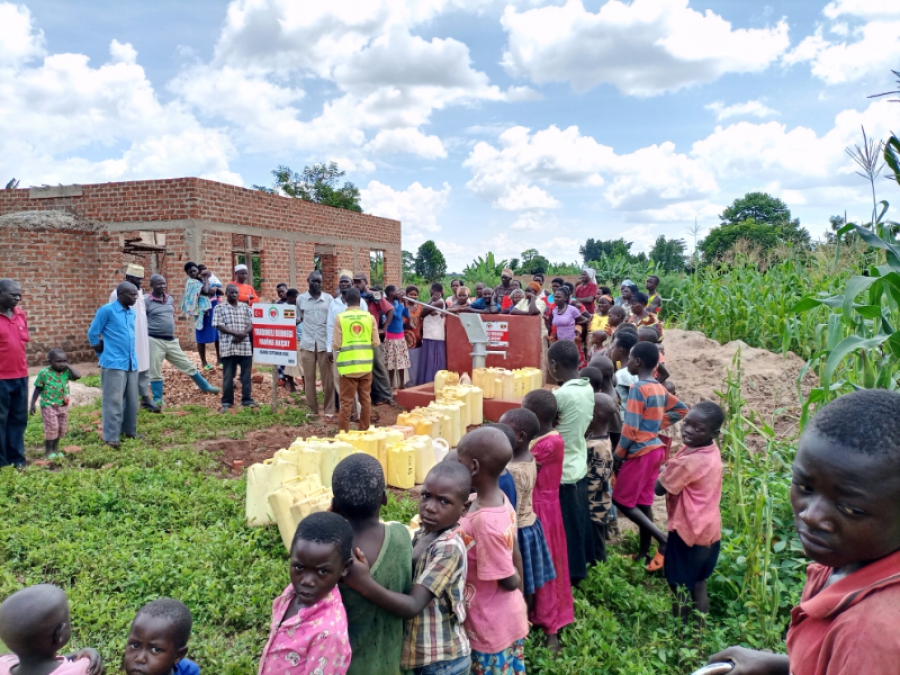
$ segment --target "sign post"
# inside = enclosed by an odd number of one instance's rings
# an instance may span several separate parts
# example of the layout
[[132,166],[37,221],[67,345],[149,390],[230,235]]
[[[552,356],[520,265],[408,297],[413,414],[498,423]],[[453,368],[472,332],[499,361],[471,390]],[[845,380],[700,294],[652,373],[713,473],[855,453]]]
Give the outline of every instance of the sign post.
[[[296,306],[287,304],[258,304],[252,306],[253,320],[253,358],[255,362],[269,364],[275,366],[297,366],[296,319]],[[272,372],[272,410],[275,411],[277,404],[277,367]]]

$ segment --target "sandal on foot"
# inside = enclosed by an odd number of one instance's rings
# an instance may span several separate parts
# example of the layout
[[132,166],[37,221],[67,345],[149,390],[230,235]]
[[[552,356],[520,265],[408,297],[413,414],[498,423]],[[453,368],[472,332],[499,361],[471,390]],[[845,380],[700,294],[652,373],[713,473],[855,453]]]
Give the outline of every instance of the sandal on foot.
[[656,572],[664,568],[664,554],[657,552],[654,557],[646,567],[648,572]]

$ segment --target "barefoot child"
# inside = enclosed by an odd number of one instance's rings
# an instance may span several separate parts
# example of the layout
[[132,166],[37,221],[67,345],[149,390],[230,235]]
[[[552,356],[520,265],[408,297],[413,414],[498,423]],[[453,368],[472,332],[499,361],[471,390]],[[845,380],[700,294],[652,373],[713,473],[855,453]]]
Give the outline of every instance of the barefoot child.
[[514,564],[514,549],[516,538],[516,513],[498,485],[498,477],[513,455],[509,441],[498,428],[478,428],[460,439],[457,450],[459,462],[469,470],[476,496],[467,514],[461,519],[462,537],[467,549],[467,612],[465,627],[472,649],[472,675],[495,675],[524,672],[524,639],[528,633],[527,609],[521,590],[521,578]]
[[636,560],[648,558],[652,537],[659,543],[658,551],[646,568],[654,573],[663,567],[667,537],[653,523],[652,507],[654,499],[654,489],[660,468],[665,458],[665,448],[658,435],[661,428],[676,423],[688,413],[687,406],[669,393],[652,375],[658,361],[658,348],[652,343],[640,343],[631,348],[627,364],[628,371],[639,379],[629,390],[622,434],[614,459],[617,479],[613,492],[613,501],[619,513],[631,519],[640,528],[640,547]]
[[542,525],[557,577],[535,592],[534,602],[529,612],[529,620],[546,634],[548,649],[559,651],[558,630],[574,622],[574,607],[568,563],[566,539],[559,499],[560,485],[563,468],[565,443],[555,428],[558,418],[558,407],[556,398],[549,390],[539,389],[528,393],[523,400],[522,407],[534,413],[539,423],[537,434],[531,442],[531,452],[535,459],[538,470],[533,496],[533,505],[535,513]]
[[[614,416],[609,420],[608,431],[611,450],[617,448],[621,437],[622,421],[621,402],[616,387],[616,369],[612,361],[606,355],[597,355],[591,361],[589,366],[598,368],[604,376],[601,386],[601,391],[612,399],[616,407]],[[611,484],[608,491],[610,504],[606,522],[606,539],[620,536],[617,514],[615,508],[611,502]]]
[[47,355],[49,367],[42,369],[35,380],[30,409],[30,414],[35,414],[37,400],[40,396],[45,439],[44,446],[46,459],[56,459],[61,457],[58,451],[59,441],[67,432],[69,395],[68,382],[80,379],[82,375],[68,364],[66,353],[61,349],[50,349]]
[[[379,585],[395,593],[408,594],[411,588],[412,560],[412,548],[408,530],[405,525],[395,522],[386,523],[380,522],[381,507],[387,503],[385,478],[381,465],[373,456],[358,452],[343,459],[336,467],[332,478],[333,494],[332,511],[346,518],[353,531],[353,548],[361,550],[366,560],[371,562],[370,576]],[[350,644],[354,658],[347,675],[399,675],[404,631],[402,618],[382,608],[356,591],[341,584],[340,589],[348,621]]]
[[199,675],[200,669],[198,665],[185,657],[188,650],[187,644],[190,637],[192,625],[192,617],[188,608],[180,601],[168,598],[161,598],[144,605],[136,614],[129,631],[123,665],[127,675]]
[[684,447],[668,460],[655,486],[656,496],[666,496],[668,537],[665,551],[665,573],[667,581],[677,598],[673,604],[673,615],[687,623],[694,609],[704,615],[708,612],[707,581],[712,574],[718,558],[721,540],[721,517],[719,506],[721,497],[723,468],[721,455],[716,440],[724,420],[723,410],[712,401],[701,401],[692,408],[683,421],[682,432]]
[[533,606],[533,597],[536,590],[557,577],[541,523],[537,518],[533,508],[533,495],[537,474],[537,466],[529,447],[539,428],[537,417],[528,409],[516,408],[503,414],[499,423],[510,428],[514,434],[515,442],[512,459],[506,467],[513,477],[517,498],[517,539],[522,560],[523,591],[528,607]]
[[99,655],[94,649],[86,649],[67,657],[59,656],[58,652],[67,644],[71,636],[71,620],[66,593],[55,585],[41,584],[26,588],[11,595],[0,605],[0,640],[13,653],[0,656],[0,675],[77,675],[95,675],[103,670]]
[[900,659],[900,452],[900,394],[883,390],[861,390],[840,397],[820,409],[802,433],[794,460],[791,499],[796,529],[806,555],[812,559],[799,605],[792,610],[787,639],[787,657],[734,646],[712,657],[714,661],[733,661],[733,675],[852,675],[896,673]]
[[588,461],[585,434],[593,418],[594,398],[590,383],[578,374],[580,356],[578,348],[570,340],[561,340],[552,345],[548,352],[549,373],[561,386],[553,392],[557,399],[560,419],[558,429],[565,443],[565,455],[559,495],[567,541],[570,578],[575,585],[587,576],[587,567],[595,562],[595,558],[588,500]]
[[586,433],[586,440],[588,451],[588,496],[596,560],[605,562],[607,558],[606,551],[606,530],[612,505],[610,483],[613,465],[612,448],[609,431],[610,424],[616,417],[619,411],[616,402],[613,398],[602,392],[603,374],[599,369],[590,367],[580,370],[580,376],[588,378],[594,392],[594,406],[593,419]]
[[273,614],[269,637],[261,658],[259,675],[345,675],[350,664],[351,656],[346,615],[337,585],[352,563],[353,530],[344,518],[330,511],[310,514],[300,522],[291,546],[290,561],[290,583],[273,604]]
[[393,592],[374,581],[369,571],[368,562],[361,550],[356,548],[356,559],[344,582],[369,601],[405,620],[401,667],[412,670],[414,675],[467,675],[471,667],[470,645],[463,626],[466,617],[465,592],[467,569],[467,552],[460,533],[459,521],[465,512],[471,489],[471,477],[467,469],[457,461],[444,461],[434,466],[426,477],[419,502],[420,528],[413,538],[413,584],[409,594]]

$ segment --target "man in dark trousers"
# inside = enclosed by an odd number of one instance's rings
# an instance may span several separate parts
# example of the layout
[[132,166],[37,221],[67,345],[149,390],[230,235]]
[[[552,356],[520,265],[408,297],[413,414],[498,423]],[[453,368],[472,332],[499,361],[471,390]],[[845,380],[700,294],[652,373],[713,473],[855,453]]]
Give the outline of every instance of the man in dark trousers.
[[26,344],[29,340],[27,318],[24,312],[17,306],[21,300],[22,291],[18,283],[11,279],[0,279],[0,427],[0,467],[11,465],[21,468],[25,466],[24,435],[28,419],[28,372],[26,354]]
[[242,406],[246,408],[255,408],[259,405],[252,399],[252,361],[253,357],[252,336],[252,311],[246,303],[239,301],[239,286],[230,282],[226,287],[226,301],[215,306],[212,324],[219,332],[220,351],[223,368],[222,404],[220,412],[227,412],[234,405],[234,379],[240,367]]

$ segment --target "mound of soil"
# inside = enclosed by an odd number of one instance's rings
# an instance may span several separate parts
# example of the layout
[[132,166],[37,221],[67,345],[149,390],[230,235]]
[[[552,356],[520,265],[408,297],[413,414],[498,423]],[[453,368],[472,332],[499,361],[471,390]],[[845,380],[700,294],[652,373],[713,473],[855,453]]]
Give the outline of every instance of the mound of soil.
[[[679,398],[691,406],[702,400],[711,400],[721,404],[722,400],[715,392],[726,393],[728,372],[734,370],[733,361],[736,353],[740,350],[740,372],[743,398],[745,402],[745,414],[755,411],[766,423],[773,424],[777,437],[790,437],[796,434],[801,405],[797,381],[805,362],[795,354],[789,353],[784,357],[766,350],[750,347],[741,341],[735,341],[722,345],[699,332],[670,329],[665,332],[664,346],[667,366]],[[815,376],[808,373],[800,388],[804,396],[818,383]]]

